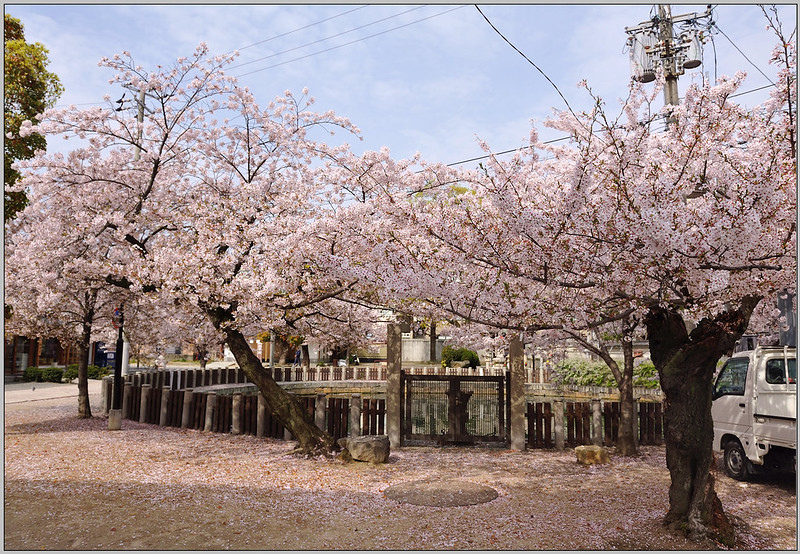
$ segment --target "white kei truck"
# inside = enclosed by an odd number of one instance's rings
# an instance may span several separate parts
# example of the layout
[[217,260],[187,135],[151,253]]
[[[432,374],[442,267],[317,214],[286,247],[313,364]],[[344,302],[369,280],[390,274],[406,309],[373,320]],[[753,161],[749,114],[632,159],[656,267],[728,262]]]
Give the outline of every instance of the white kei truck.
[[714,426],[714,451],[723,452],[724,471],[732,478],[743,481],[767,469],[796,471],[797,409],[797,383],[796,348],[784,347],[758,347],[753,350],[738,352],[726,361],[717,376],[713,390],[712,415]]

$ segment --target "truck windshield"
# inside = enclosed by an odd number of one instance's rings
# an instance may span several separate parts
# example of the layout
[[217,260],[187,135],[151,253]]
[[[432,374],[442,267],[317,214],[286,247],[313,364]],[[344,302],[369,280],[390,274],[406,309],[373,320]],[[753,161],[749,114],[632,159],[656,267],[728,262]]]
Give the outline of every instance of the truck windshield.
[[726,395],[744,395],[745,384],[749,362],[749,358],[745,357],[741,358],[732,358],[728,360],[719,375],[715,385],[714,394],[714,398]]
[[[766,368],[766,382],[770,384],[788,384],[796,383],[796,359],[771,359],[767,361]],[[788,366],[788,382],[787,380],[787,364]]]

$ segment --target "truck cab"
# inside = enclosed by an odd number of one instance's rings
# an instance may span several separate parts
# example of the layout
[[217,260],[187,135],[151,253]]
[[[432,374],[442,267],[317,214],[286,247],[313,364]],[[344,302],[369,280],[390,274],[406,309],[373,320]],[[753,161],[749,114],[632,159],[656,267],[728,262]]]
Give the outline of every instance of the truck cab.
[[796,449],[797,429],[796,425],[797,395],[796,349],[785,347],[759,347],[753,350],[738,352],[726,361],[715,380],[712,399],[712,416],[714,424],[714,451],[723,452],[725,472],[737,480],[746,480],[751,476],[767,468],[796,471]]

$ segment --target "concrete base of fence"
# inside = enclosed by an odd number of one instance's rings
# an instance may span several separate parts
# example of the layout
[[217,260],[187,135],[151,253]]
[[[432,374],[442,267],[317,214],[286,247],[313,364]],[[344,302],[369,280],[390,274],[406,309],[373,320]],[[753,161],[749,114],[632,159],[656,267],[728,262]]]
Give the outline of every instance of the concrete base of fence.
[[191,420],[192,415],[193,389],[187,389],[184,393],[184,402],[182,411],[181,422],[181,428],[188,428]]
[[122,411],[121,409],[110,409],[108,415],[108,430],[121,430]]
[[610,463],[610,458],[608,450],[605,447],[593,445],[587,446],[579,446],[575,448],[578,463],[584,465],[603,464]]
[[213,393],[208,395],[207,400],[205,417],[204,428],[204,432],[209,432],[213,431],[213,424],[214,414],[216,410],[217,400],[217,395]]

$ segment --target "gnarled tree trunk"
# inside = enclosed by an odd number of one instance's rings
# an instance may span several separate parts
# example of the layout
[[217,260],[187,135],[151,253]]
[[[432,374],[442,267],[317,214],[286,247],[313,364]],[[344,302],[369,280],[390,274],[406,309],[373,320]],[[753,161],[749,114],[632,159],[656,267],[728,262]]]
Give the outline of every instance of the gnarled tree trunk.
[[746,297],[739,307],[723,312],[712,319],[703,319],[692,332],[688,333],[683,318],[677,311],[659,306],[651,307],[645,321],[647,328],[652,359],[658,371],[665,400],[664,424],[667,465],[670,472],[669,508],[663,523],[672,529],[685,531],[692,539],[710,537],[732,547],[734,542],[733,529],[716,494],[711,468],[713,459],[713,422],[711,416],[712,381],[719,358],[730,352],[747,327],[750,316],[760,298]]
[[84,316],[80,341],[78,346],[79,352],[78,377],[78,418],[92,418],[92,413],[89,399],[88,384],[88,366],[91,343],[91,335],[94,316],[94,307],[97,296],[96,292],[86,292],[87,311]]
[[329,455],[337,449],[332,435],[318,428],[295,397],[284,390],[269,376],[258,358],[253,352],[243,334],[239,330],[223,325],[231,320],[231,311],[218,308],[211,308],[206,311],[215,327],[223,332],[227,343],[238,365],[252,382],[256,385],[266,401],[267,408],[294,436],[298,443],[297,453],[309,456],[321,455]]

